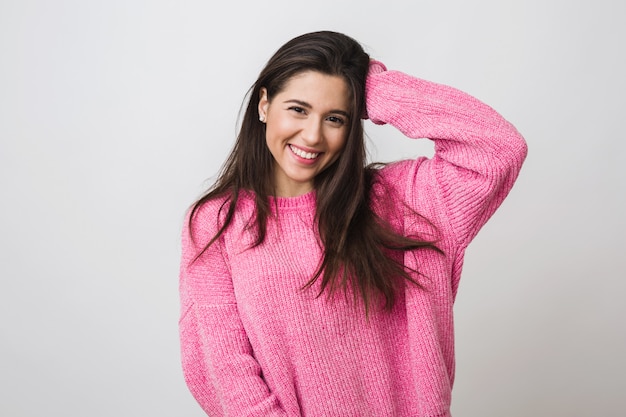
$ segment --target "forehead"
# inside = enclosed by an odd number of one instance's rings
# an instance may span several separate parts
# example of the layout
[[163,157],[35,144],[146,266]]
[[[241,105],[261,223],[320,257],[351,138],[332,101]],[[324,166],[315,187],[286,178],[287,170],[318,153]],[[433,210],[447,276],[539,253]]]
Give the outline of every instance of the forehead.
[[277,94],[276,98],[281,101],[286,100],[298,100],[303,101],[309,104],[314,108],[318,107],[322,110],[330,108],[348,112],[349,108],[349,101],[350,93],[347,84],[343,78],[339,76],[325,74],[314,71],[307,71],[295,75],[288,80],[281,91]]

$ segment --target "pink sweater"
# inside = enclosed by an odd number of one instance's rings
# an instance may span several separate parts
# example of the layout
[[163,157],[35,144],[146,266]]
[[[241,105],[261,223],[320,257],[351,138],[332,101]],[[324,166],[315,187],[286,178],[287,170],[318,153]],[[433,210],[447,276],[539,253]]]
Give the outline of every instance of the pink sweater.
[[377,210],[408,236],[424,232],[425,222],[407,210],[407,206],[428,219],[437,228],[438,245],[445,254],[426,249],[405,254],[403,262],[423,273],[416,278],[424,288],[406,284],[392,312],[372,311],[368,321],[360,304],[355,305],[351,296],[316,297],[318,287],[302,290],[323,255],[314,231],[315,192],[292,198],[276,198],[276,213],[268,221],[266,242],[251,250],[252,235],[245,228],[255,209],[251,196],[243,196],[230,229],[195,263],[189,263],[197,252],[217,231],[220,201],[205,203],[194,223],[196,244],[191,242],[187,228],[183,232],[180,284],[181,304],[180,330],[184,373],[189,389],[209,416],[359,416],[393,416],[448,417],[454,376],[453,305],[462,267],[465,248],[512,188],[526,154],[526,144],[514,127],[488,106],[458,90],[385,69],[380,63],[374,63],[367,84],[367,114],[374,123],[389,123],[411,138],[431,138],[435,143],[435,157],[398,162],[381,169],[381,182],[375,187]]

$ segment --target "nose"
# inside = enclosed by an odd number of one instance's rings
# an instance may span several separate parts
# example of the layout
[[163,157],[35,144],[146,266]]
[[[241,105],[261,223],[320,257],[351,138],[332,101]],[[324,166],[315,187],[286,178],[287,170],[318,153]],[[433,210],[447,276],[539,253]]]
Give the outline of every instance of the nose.
[[301,135],[303,140],[307,145],[311,146],[317,144],[321,142],[323,137],[322,126],[322,121],[314,117],[309,117],[306,121],[303,127]]

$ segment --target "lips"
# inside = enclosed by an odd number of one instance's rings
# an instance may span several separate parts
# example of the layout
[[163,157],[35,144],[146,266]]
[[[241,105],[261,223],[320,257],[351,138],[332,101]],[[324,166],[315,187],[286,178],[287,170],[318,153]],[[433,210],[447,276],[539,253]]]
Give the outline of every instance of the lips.
[[307,152],[290,144],[289,143],[289,147],[294,154],[304,159],[311,160],[313,160],[317,158],[320,154],[320,152]]

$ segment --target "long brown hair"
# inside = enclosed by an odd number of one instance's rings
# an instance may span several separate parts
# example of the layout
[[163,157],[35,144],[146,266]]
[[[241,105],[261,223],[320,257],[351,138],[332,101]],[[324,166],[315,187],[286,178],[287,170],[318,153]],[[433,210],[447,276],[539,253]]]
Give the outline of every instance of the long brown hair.
[[190,226],[198,209],[207,201],[220,197],[227,197],[220,210],[225,210],[224,220],[217,232],[200,253],[198,257],[223,234],[232,221],[241,190],[253,191],[256,208],[253,224],[257,234],[253,247],[262,244],[266,235],[267,218],[271,215],[269,196],[274,195],[273,172],[274,160],[265,143],[265,125],[258,120],[258,105],[262,88],[266,88],[269,100],[279,93],[293,76],[306,71],[314,71],[343,78],[349,88],[351,113],[349,130],[344,148],[339,159],[314,178],[316,194],[316,219],[324,253],[320,265],[303,288],[309,288],[321,277],[320,294],[326,290],[332,295],[337,290],[351,288],[355,298],[360,294],[367,312],[373,297],[383,295],[385,308],[392,309],[399,285],[405,280],[418,284],[411,276],[412,271],[401,262],[404,251],[427,247],[437,249],[432,241],[423,241],[399,234],[372,209],[372,187],[377,180],[378,166],[366,166],[366,153],[361,115],[365,114],[365,85],[370,58],[357,41],[343,34],[327,31],[320,31],[301,35],[287,42],[271,57],[251,89],[239,132],[234,147],[226,161],[215,184],[193,205],[189,219]]

